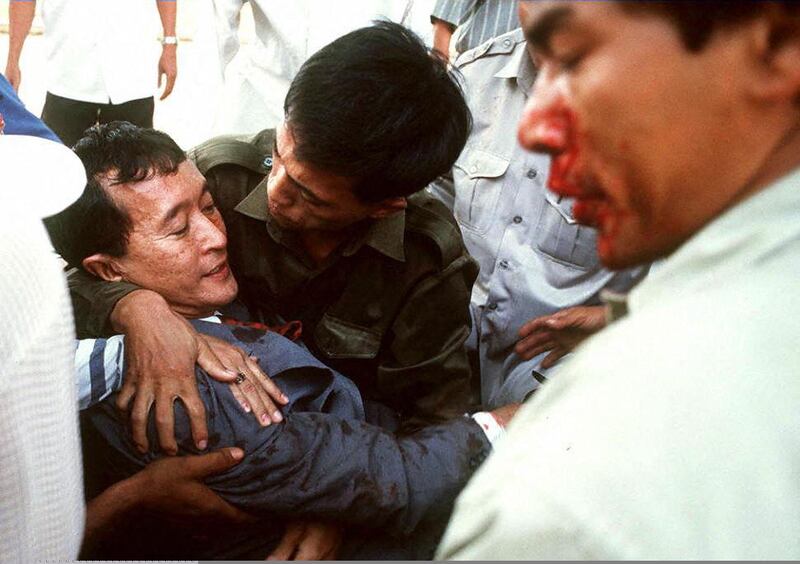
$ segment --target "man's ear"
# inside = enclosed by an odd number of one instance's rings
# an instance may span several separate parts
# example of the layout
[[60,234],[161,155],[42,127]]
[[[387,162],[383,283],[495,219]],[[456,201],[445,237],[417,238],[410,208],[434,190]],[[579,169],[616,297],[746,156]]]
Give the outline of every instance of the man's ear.
[[104,253],[97,253],[82,260],[82,265],[85,270],[103,280],[110,282],[115,282],[122,281],[124,278],[117,262],[114,258]]
[[381,219],[387,217],[403,210],[407,207],[407,199],[404,197],[397,197],[393,198],[389,198],[382,201],[375,205],[370,217],[373,219]]
[[753,82],[751,91],[757,97],[765,101],[796,100],[800,95],[800,17],[789,15],[779,8],[768,12],[762,19],[754,22],[752,46],[760,62],[760,76]]

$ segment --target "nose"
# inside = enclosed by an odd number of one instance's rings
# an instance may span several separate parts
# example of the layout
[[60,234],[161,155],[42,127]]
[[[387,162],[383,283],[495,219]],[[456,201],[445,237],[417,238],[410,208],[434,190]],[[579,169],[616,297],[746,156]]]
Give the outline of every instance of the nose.
[[273,173],[268,185],[268,197],[272,204],[285,208],[291,206],[293,202],[293,191],[290,186],[285,172],[282,168],[278,170],[273,169]]
[[558,83],[548,77],[546,68],[542,68],[537,78],[524,110],[519,124],[518,139],[521,145],[530,151],[543,152],[553,155],[557,155],[567,150],[574,131],[574,116],[568,109]]
[[226,250],[227,242],[227,238],[224,225],[219,217],[219,224],[211,218],[202,214],[202,223],[199,230],[201,240],[203,247],[206,251],[213,251]]

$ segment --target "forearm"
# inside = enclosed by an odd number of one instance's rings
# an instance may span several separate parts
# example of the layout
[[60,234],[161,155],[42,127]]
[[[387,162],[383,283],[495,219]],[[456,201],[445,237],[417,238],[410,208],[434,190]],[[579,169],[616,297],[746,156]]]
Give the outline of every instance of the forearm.
[[437,18],[433,18],[433,48],[444,56],[449,58],[450,44],[455,27],[453,25]]
[[162,26],[163,36],[166,37],[176,35],[176,24],[177,0],[157,0],[157,6]]
[[9,47],[7,61],[8,65],[18,66],[20,57],[25,40],[30,30],[34,16],[36,4],[35,0],[11,0],[9,4]]
[[119,299],[111,312],[109,319],[112,329],[118,333],[126,334],[135,326],[151,322],[156,323],[158,318],[162,316],[174,316],[174,313],[161,295],[153,291],[145,289],[137,289]]
[[123,282],[109,283],[92,276],[81,268],[74,268],[68,272],[67,279],[73,306],[77,338],[85,338],[109,336],[121,332],[112,328],[111,317],[112,313],[120,300],[124,297],[139,289],[137,286]]
[[82,555],[92,554],[94,546],[102,542],[104,538],[112,535],[114,530],[137,505],[138,496],[137,491],[138,486],[136,475],[126,480],[114,484],[92,500],[87,504],[85,530],[81,551]]

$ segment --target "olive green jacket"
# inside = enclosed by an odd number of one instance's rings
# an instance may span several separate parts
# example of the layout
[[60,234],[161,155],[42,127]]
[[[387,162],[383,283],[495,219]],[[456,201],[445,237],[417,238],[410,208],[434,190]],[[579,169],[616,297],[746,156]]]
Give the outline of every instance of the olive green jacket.
[[[229,263],[240,285],[239,300],[247,306],[251,319],[270,321],[275,313],[287,320],[299,319],[303,324],[303,340],[316,357],[355,381],[365,398],[379,401],[399,412],[405,430],[463,414],[469,407],[473,384],[464,343],[470,332],[469,300],[478,268],[464,248],[460,232],[451,214],[443,205],[422,193],[410,197],[406,211],[368,224],[321,267],[315,265],[290,232],[283,231],[271,220],[267,205],[267,176],[270,169],[274,130],[267,130],[247,139],[226,136],[215,138],[188,152],[206,179],[227,226]],[[79,334],[100,336],[110,331],[108,319],[117,301],[136,287],[128,284],[106,284],[81,273],[69,276]]]

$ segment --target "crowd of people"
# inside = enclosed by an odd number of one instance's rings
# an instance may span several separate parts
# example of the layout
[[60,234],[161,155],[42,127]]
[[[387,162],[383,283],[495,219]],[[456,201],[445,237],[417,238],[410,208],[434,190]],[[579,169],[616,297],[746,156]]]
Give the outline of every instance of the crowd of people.
[[[0,197],[9,213],[0,226],[1,288],[8,324],[0,333],[2,362],[0,547],[8,560],[95,559],[779,559],[800,559],[799,463],[800,297],[793,283],[800,267],[800,6],[790,1],[685,2],[437,1],[430,18],[434,50],[405,25],[412,1],[400,17],[346,30],[316,51],[276,32],[282,15],[297,23],[314,2],[283,9],[253,0],[263,70],[276,81],[268,96],[243,95],[235,105],[242,128],[188,149],[152,126],[155,74],[169,96],[177,78],[176,0],[148,2],[162,22],[161,52],[145,58],[143,3],[41,0],[52,69],[42,119],[30,114],[16,94],[22,76],[18,62],[37,2],[11,0],[7,75],[0,79]],[[220,52],[230,47],[242,1],[213,0],[221,31]],[[89,25],[91,10],[102,10],[107,25]]]

